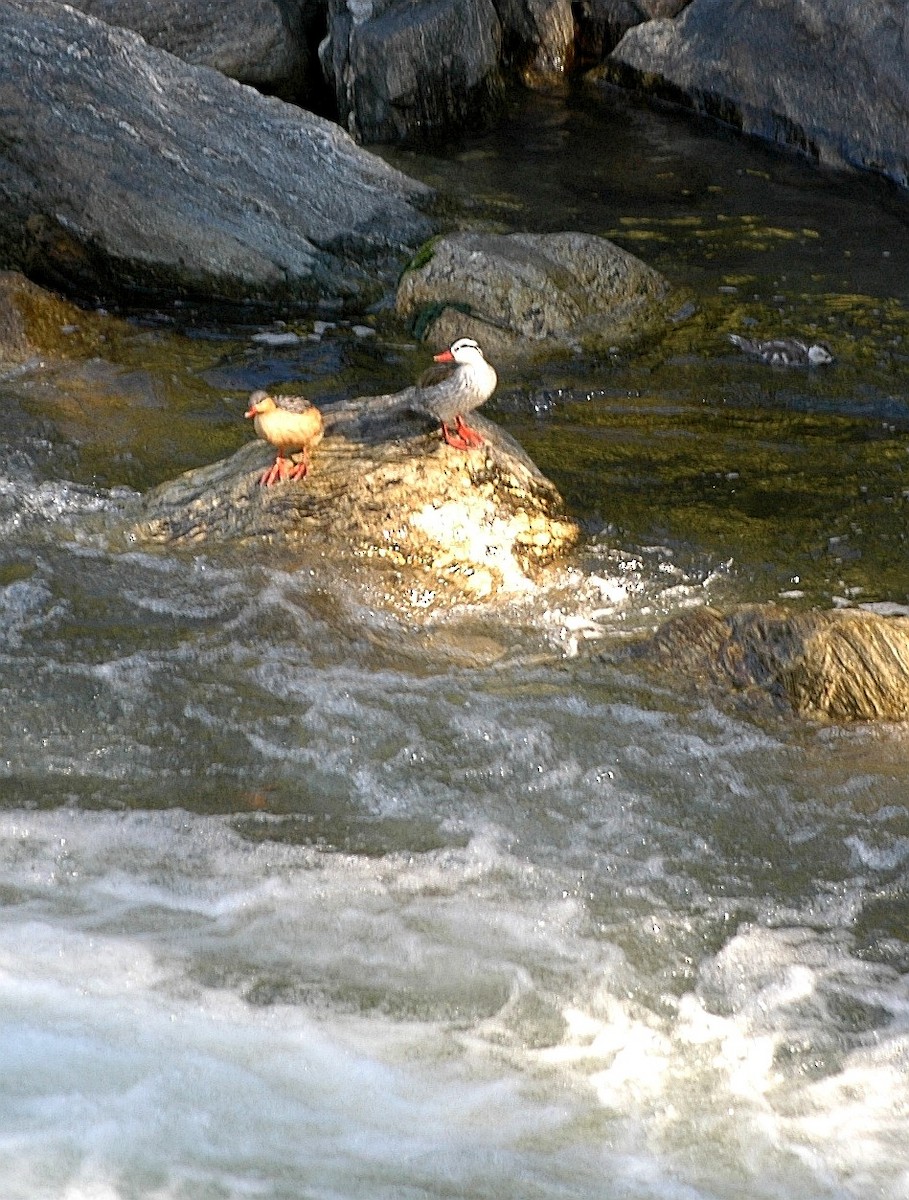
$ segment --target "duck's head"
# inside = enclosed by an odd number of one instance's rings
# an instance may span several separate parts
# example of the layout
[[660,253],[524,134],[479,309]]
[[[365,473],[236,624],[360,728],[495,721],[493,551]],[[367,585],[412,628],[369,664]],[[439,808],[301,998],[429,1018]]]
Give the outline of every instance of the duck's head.
[[247,418],[255,418],[256,416],[276,410],[277,405],[273,397],[263,390],[257,390],[250,395],[249,402],[249,406],[244,415]]
[[449,363],[466,364],[481,362],[485,361],[483,353],[477,342],[470,338],[465,337],[457,340],[446,350],[434,356],[434,361]]

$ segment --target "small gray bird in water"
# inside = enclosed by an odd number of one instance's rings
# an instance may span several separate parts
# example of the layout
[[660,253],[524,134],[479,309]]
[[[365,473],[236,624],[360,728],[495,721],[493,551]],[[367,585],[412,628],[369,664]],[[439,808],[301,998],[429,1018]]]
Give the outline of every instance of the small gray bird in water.
[[817,366],[830,364],[835,360],[829,348],[823,343],[809,343],[796,339],[784,338],[764,341],[746,338],[736,334],[729,334],[729,340],[745,353],[758,358],[771,365],[795,366]]
[[477,342],[469,338],[460,338],[451,344],[450,348],[433,357],[438,366],[431,367],[420,377],[417,407],[440,420],[443,437],[447,444],[457,449],[465,450],[484,445],[483,437],[464,422],[464,415],[479,407],[491,397],[497,384],[497,373],[486,360]]

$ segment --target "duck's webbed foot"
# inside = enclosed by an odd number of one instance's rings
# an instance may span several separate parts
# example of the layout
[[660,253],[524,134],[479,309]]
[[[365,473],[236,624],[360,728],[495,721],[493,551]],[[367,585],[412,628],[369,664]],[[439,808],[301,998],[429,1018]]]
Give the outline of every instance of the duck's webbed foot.
[[478,432],[467,425],[459,413],[455,419],[455,429],[453,430],[444,422],[442,422],[442,432],[445,443],[456,449],[465,450],[482,447],[485,443],[484,439]]
[[272,465],[264,471],[260,477],[259,482],[260,486],[265,487],[269,487],[278,482],[282,482],[290,477],[291,465],[288,459],[279,454]]

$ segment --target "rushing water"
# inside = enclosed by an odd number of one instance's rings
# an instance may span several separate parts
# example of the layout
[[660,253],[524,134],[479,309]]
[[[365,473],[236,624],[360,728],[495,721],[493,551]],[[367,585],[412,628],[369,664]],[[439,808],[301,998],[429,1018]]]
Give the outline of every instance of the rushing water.
[[[449,155],[406,164],[517,227],[583,227],[620,236],[671,276],[698,310],[657,346],[506,379],[491,413],[525,443],[590,527],[582,553],[508,608],[432,616],[373,604],[369,578],[336,579],[322,560],[210,548],[203,554],[150,552],[116,533],[133,488],[229,450],[243,440],[242,397],[253,386],[299,378],[319,396],[388,388],[416,371],[421,353],[390,332],[363,339],[342,328],[281,351],[251,341],[252,328],[193,326],[193,314],[150,316],[75,377],[35,369],[0,383],[9,439],[0,456],[0,1196],[75,1200],[382,1197],[649,1200],[903,1200],[909,1192],[909,934],[909,772],[903,728],[835,728],[736,707],[672,677],[653,679],[599,651],[689,605],[789,595],[793,603],[849,598],[905,605],[907,215],[895,198],[773,157],[672,117],[600,107],[589,97],[527,101],[498,132]],[[822,328],[839,360],[827,373],[774,372],[737,358],[724,339],[745,318],[761,331]]]

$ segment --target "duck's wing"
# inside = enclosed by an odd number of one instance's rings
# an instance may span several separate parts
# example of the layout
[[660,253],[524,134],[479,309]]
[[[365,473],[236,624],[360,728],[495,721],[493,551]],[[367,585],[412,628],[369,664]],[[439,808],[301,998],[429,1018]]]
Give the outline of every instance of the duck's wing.
[[310,401],[304,396],[288,396],[282,395],[274,397],[277,407],[281,410],[288,413],[301,414],[314,407]]
[[434,362],[423,371],[419,377],[417,385],[420,388],[431,388],[451,378],[456,365],[450,363],[442,363]]

